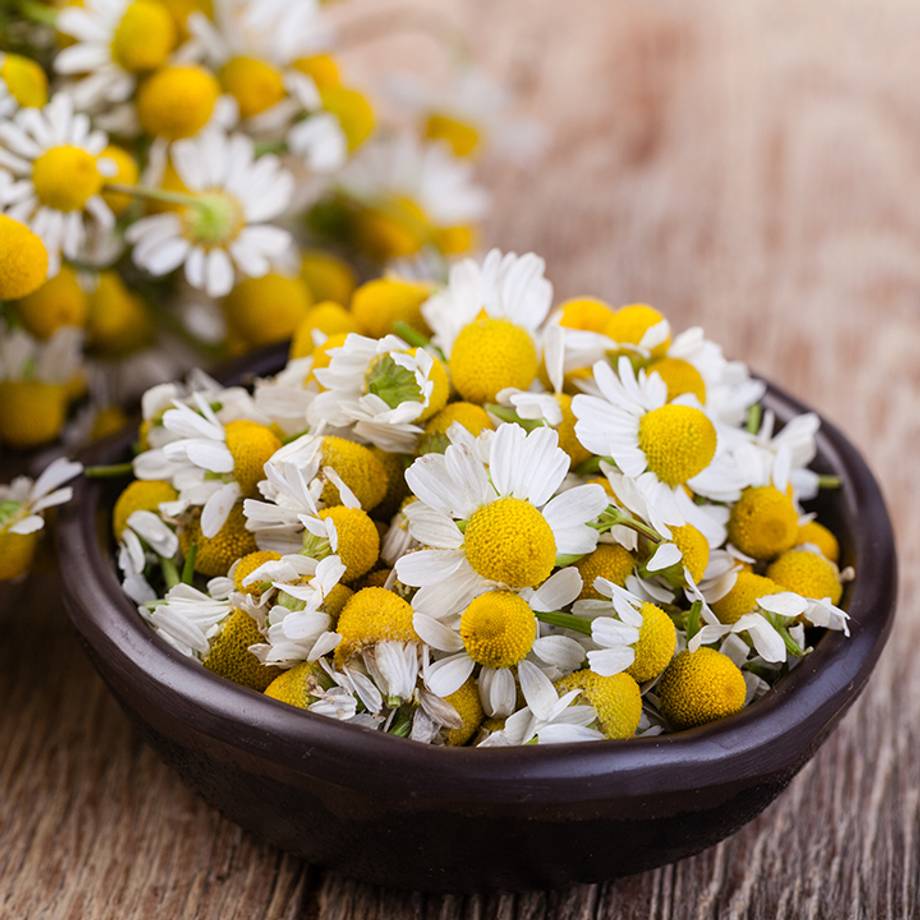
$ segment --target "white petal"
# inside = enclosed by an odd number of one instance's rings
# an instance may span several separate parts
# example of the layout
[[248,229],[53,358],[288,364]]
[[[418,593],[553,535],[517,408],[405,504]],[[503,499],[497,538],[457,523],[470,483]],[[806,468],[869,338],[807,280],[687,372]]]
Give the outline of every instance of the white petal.
[[570,566],[558,571],[543,583],[534,593],[530,599],[530,605],[534,610],[544,612],[560,610],[576,599],[581,592],[583,587],[582,578],[577,568]]
[[458,652],[464,648],[463,641],[456,631],[446,626],[431,616],[416,612],[413,618],[413,625],[418,636],[426,643],[439,651]]
[[617,648],[589,651],[587,655],[590,669],[601,676],[610,676],[623,672],[633,664],[635,656],[634,650],[630,647],[621,646]]
[[232,482],[224,485],[210,496],[204,506],[201,516],[200,524],[202,535],[207,538],[211,538],[217,535],[226,522],[233,507],[239,498],[240,494],[240,488],[238,483]]
[[427,686],[436,696],[445,697],[453,693],[463,685],[472,672],[475,664],[465,651],[447,657],[431,664],[428,669],[425,680]]
[[662,543],[645,565],[649,572],[657,572],[668,568],[680,562],[682,558],[682,554],[679,548],[673,543]]

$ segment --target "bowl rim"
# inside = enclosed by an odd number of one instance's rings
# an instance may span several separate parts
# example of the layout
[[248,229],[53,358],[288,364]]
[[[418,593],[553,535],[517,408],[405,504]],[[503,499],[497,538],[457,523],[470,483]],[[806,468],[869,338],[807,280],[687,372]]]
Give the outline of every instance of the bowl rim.
[[[411,779],[414,795],[478,804],[539,794],[542,800],[571,804],[609,798],[613,779],[617,793],[639,798],[664,791],[679,793],[796,770],[858,695],[885,644],[893,621],[897,580],[897,566],[893,531],[880,487],[857,450],[836,427],[822,418],[818,438],[818,469],[840,475],[848,557],[857,560],[861,575],[847,587],[846,607],[851,617],[851,637],[832,632],[823,636],[811,653],[764,697],[733,716],[684,732],[619,741],[479,749],[425,745],[296,709],[212,674],[153,633],[120,587],[111,549],[100,544],[96,525],[103,484],[83,478],[75,484],[73,501],[60,510],[56,530],[60,569],[84,574],[67,585],[63,598],[73,624],[97,656],[131,680],[144,675],[181,710],[188,727],[257,757],[270,759],[300,773],[348,786],[342,766],[346,762],[365,790],[393,793],[393,784]],[[284,350],[272,347],[235,363],[218,379],[233,385],[274,371],[283,360]],[[91,447],[81,459],[92,464],[117,462],[127,453],[134,434],[123,433]],[[764,401],[782,423],[792,415],[811,410],[770,383]]]

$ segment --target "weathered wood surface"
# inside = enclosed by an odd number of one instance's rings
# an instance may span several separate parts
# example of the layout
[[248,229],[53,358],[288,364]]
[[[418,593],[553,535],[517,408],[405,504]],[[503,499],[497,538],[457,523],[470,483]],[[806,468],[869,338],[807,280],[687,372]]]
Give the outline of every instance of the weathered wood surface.
[[678,327],[700,322],[731,351],[809,400],[863,446],[887,493],[899,535],[902,567],[901,608],[893,639],[864,696],[815,759],[765,814],[724,845],[677,865],[612,884],[551,893],[446,898],[380,891],[311,868],[258,844],[192,796],[139,740],[86,663],[55,599],[77,572],[58,583],[44,570],[16,592],[4,592],[0,652],[0,906],[2,918],[262,917],[361,918],[630,918],[753,917],[904,918],[920,916],[920,533],[916,459],[920,451],[920,112],[918,105],[920,7],[903,0],[813,3],[771,0],[719,3],[610,4],[592,0],[469,0],[464,4],[437,1],[467,31],[496,73],[513,76],[533,112],[546,118],[556,135],[539,171],[493,170],[496,210],[488,238],[508,246],[545,254],[560,295],[595,291],[615,302],[645,299],[667,310]]

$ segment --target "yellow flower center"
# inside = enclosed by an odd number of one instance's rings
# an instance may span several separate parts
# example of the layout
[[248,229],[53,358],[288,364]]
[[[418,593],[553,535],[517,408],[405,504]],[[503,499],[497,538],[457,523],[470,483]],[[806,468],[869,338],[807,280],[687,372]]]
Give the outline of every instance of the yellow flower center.
[[448,746],[462,746],[472,737],[482,723],[484,715],[477,684],[473,678],[469,678],[458,690],[444,698],[456,711],[461,720],[461,726],[445,731],[445,741]]
[[462,615],[460,625],[460,634],[467,652],[474,661],[489,668],[509,668],[527,656],[538,634],[536,617],[528,604],[517,595],[509,592],[492,591],[479,596],[468,606]]
[[560,325],[566,328],[601,333],[605,333],[614,313],[609,304],[593,298],[576,298],[564,302],[561,306]]
[[697,583],[702,579],[709,562],[710,551],[708,542],[704,535],[693,525],[688,524],[671,528],[673,542],[682,552],[681,565],[689,570],[692,578]]
[[469,252],[476,246],[478,238],[478,232],[475,225],[463,224],[448,226],[436,226],[432,228],[432,241],[442,254],[448,256],[458,256]]
[[559,447],[569,456],[571,465],[573,469],[591,457],[591,453],[578,440],[575,433],[576,418],[572,410],[572,397],[565,393],[558,393],[555,398],[562,412],[562,420],[556,429],[559,440]]
[[172,18],[167,10],[159,3],[148,0],[134,0],[126,9],[114,32],[111,43],[112,59],[125,70],[134,73],[156,69],[165,63],[176,42],[176,29]]
[[235,589],[240,593],[258,595],[268,590],[271,586],[270,580],[248,585],[243,584],[250,574],[265,563],[278,560],[282,557],[276,551],[260,550],[242,557],[232,568],[232,575]]
[[426,117],[423,128],[423,135],[427,140],[443,142],[447,144],[455,156],[462,158],[472,157],[480,148],[482,140],[479,130],[474,123],[446,113],[432,112]]
[[264,639],[253,618],[244,610],[233,610],[222,623],[219,634],[211,640],[209,651],[202,661],[205,668],[236,683],[261,692],[281,673],[279,668],[263,665],[248,647],[261,643]]
[[199,194],[195,205],[186,208],[182,213],[182,233],[189,241],[207,248],[227,246],[235,240],[246,224],[243,209],[236,197],[222,191],[214,191]]
[[340,69],[335,58],[325,52],[298,58],[291,62],[292,68],[310,77],[318,88],[327,88],[341,83]]
[[[420,415],[419,420],[424,421],[432,417],[445,407],[450,393],[450,382],[446,365],[438,358],[433,356],[432,365],[429,374],[429,378],[433,385],[427,404]],[[419,349],[412,349],[412,354],[416,355]]]
[[713,611],[723,624],[734,624],[742,616],[755,610],[757,600],[762,597],[781,592],[783,588],[771,579],[748,571],[740,571],[737,576],[735,583],[726,595],[712,604]]
[[366,142],[373,132],[376,124],[376,117],[374,109],[367,97],[359,91],[339,84],[334,84],[319,88],[321,100],[324,108],[338,120],[349,151],[354,152]]
[[315,302],[331,301],[338,304],[348,304],[357,284],[356,274],[349,264],[337,256],[318,250],[305,250],[301,262],[301,274],[309,289]]
[[46,279],[48,266],[48,254],[42,241],[27,225],[4,214],[0,214],[0,300],[21,298],[38,289]]
[[731,510],[728,528],[729,541],[742,552],[757,559],[769,559],[792,547],[796,541],[798,530],[798,516],[795,506],[790,497],[772,486],[747,488]]
[[319,515],[322,520],[332,520],[335,526],[337,537],[337,553],[346,569],[342,577],[343,582],[352,582],[372,569],[379,557],[380,543],[377,527],[367,513],[359,509],[338,505],[321,511]]
[[0,78],[5,84],[9,93],[20,106],[32,108],[42,107],[46,104],[48,96],[47,78],[43,69],[33,60],[14,54],[5,54],[0,63]]
[[103,182],[96,157],[81,148],[71,145],[59,145],[48,149],[33,162],[32,179],[38,199],[45,206],[58,211],[69,212],[82,210],[88,201],[100,192]]
[[18,578],[26,573],[30,568],[42,531],[38,531],[24,535],[0,531],[0,583]]
[[365,208],[359,215],[356,229],[360,246],[374,258],[384,261],[407,257],[415,254],[429,241],[434,231],[430,219],[420,204],[408,196],[395,195]]
[[128,289],[116,271],[104,271],[98,275],[95,289],[89,295],[87,325],[88,338],[92,345],[105,353],[118,354],[130,351],[147,343],[152,332],[152,323],[139,296]]
[[281,442],[275,433],[267,426],[248,420],[236,420],[227,424],[225,428],[226,445],[234,460],[233,476],[244,496],[253,496],[257,494],[257,484],[265,478],[264,465],[281,446]]
[[251,118],[264,112],[279,103],[285,97],[285,91],[283,75],[279,70],[264,60],[249,56],[241,55],[230,58],[220,70],[220,80],[225,90],[233,96],[237,103],[242,118]]
[[57,275],[50,279],[38,289],[18,302],[16,306],[17,313],[23,324],[32,335],[42,339],[48,339],[62,326],[83,326],[87,313],[87,297],[78,281],[76,272],[64,265]]
[[120,494],[113,509],[112,526],[116,538],[120,538],[127,526],[128,519],[135,511],[146,511],[157,512],[160,503],[175,501],[177,497],[177,492],[170,483],[162,480],[134,480]]
[[685,483],[706,468],[714,456],[716,448],[716,432],[712,423],[702,411],[693,407],[669,404],[646,413],[641,419],[639,427],[639,445],[646,456],[649,469],[656,474],[661,481],[671,486]]
[[226,319],[233,332],[250,346],[257,347],[290,338],[307,316],[311,305],[310,293],[299,276],[292,277],[275,272],[270,272],[258,278],[247,278],[239,282],[223,300],[222,307]]
[[842,586],[836,565],[821,555],[805,550],[792,550],[784,553],[769,566],[766,575],[787,590],[795,592],[807,598],[818,599],[830,598],[831,603],[836,604],[840,601],[842,594]]
[[314,332],[318,332],[325,336],[341,333],[347,334],[358,330],[353,315],[338,303],[331,301],[324,301],[308,309],[305,315],[296,328],[291,345],[290,354],[291,359],[309,357],[315,349]]
[[[354,493],[363,509],[370,511],[383,500],[387,489],[387,477],[385,468],[371,450],[364,446],[337,436],[325,436],[322,440],[322,465],[332,467]],[[326,484],[321,497],[323,502],[329,506],[341,503],[337,488],[331,482]]]
[[[330,334],[326,340],[319,345],[315,346],[312,352],[311,372],[308,374],[305,382],[315,381],[313,371],[327,367],[331,364],[332,353],[335,349],[341,347],[345,342],[350,333],[346,332]],[[317,382],[316,383],[322,390],[322,385]]]
[[413,626],[413,611],[411,606],[394,592],[378,587],[368,587],[356,592],[347,602],[339,617],[337,629],[342,639],[335,651],[336,663],[341,664],[363,649],[382,641],[419,641]]
[[475,511],[466,525],[464,540],[464,550],[470,565],[483,578],[517,588],[537,586],[549,576],[555,563],[556,547],[552,530],[541,513],[528,501],[512,497],[505,497],[485,505]]
[[305,709],[315,700],[313,691],[322,686],[324,674],[318,662],[310,662],[304,661],[285,671],[275,678],[264,691],[266,696],[300,709]]
[[639,632],[639,640],[634,644],[635,660],[627,671],[637,682],[642,683],[656,678],[670,663],[676,647],[676,629],[669,615],[656,605],[647,602],[642,604],[641,611],[643,622]]
[[[618,343],[630,345],[639,345],[648,330],[662,321],[665,317],[658,310],[646,304],[632,304],[623,307],[616,311],[610,319],[605,330],[606,335]],[[659,357],[665,354],[670,344],[670,336],[652,349],[651,353],[653,357]]]
[[583,586],[579,599],[599,599],[603,597],[593,586],[597,578],[601,577],[619,586],[625,585],[626,578],[632,573],[635,567],[635,560],[630,552],[618,544],[599,544],[594,551],[576,562],[576,567],[582,576]]
[[211,119],[220,93],[220,87],[214,76],[203,68],[192,65],[184,66],[174,65],[165,67],[146,80],[139,90],[137,102],[138,117],[145,132],[151,135],[169,140],[175,140],[196,135]]
[[473,435],[478,435],[484,430],[494,428],[492,422],[485,410],[480,406],[468,402],[458,401],[447,405],[429,420],[425,428],[426,434],[439,435],[445,435],[453,423],[458,423]]
[[493,402],[498,392],[507,387],[527,390],[537,375],[539,365],[536,347],[527,330],[504,319],[481,318],[465,326],[454,341],[449,361],[451,377],[457,390],[465,400],[476,403]]
[[839,558],[840,549],[838,539],[828,528],[816,521],[810,521],[800,526],[795,545],[810,544],[817,547],[827,559],[836,563]]
[[706,401],[706,385],[700,372],[689,362],[679,358],[665,357],[651,362],[646,369],[650,373],[654,372],[659,374],[667,387],[667,399],[671,401],[684,394],[690,394],[696,397],[702,405]]
[[589,703],[597,713],[598,725],[608,739],[623,740],[633,737],[638,727],[642,709],[641,693],[635,679],[626,673],[603,677],[585,668],[561,678],[555,685],[560,695],[574,689],[580,689],[582,693],[575,704]]
[[429,283],[409,281],[391,277],[372,280],[362,285],[354,292],[351,307],[354,318],[363,334],[376,338],[380,338],[394,331],[396,322],[404,322],[421,332],[427,332],[427,327],[421,314],[421,306],[431,295],[432,287]]
[[192,544],[196,544],[195,571],[209,577],[224,576],[237,560],[257,550],[254,535],[246,529],[246,520],[242,511],[242,501],[234,506],[221,530],[214,537],[208,538],[203,536],[200,529],[200,515],[196,514],[183,526],[179,529],[179,541],[183,555],[187,555]]
[[746,692],[746,686],[741,671],[727,656],[710,648],[703,647],[694,652],[685,651],[676,656],[665,672],[656,688],[662,713],[676,728],[681,729],[703,724],[729,715],[743,708]]
[[36,380],[0,380],[0,442],[11,447],[26,449],[54,440],[60,433],[65,421],[67,402],[67,390],[65,386]]
[[[127,151],[115,145],[110,145],[100,155],[100,161],[105,160],[109,166],[114,166],[114,172],[106,176],[106,182],[133,186],[137,183],[139,171],[137,163]],[[124,213],[134,200],[130,195],[111,192],[103,192],[103,199],[116,216]]]

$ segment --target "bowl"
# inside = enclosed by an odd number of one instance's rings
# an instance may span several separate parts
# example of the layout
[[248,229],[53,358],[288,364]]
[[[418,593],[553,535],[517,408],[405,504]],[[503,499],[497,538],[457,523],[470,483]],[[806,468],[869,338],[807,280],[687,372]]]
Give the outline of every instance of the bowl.
[[[879,487],[857,451],[836,428],[824,421],[818,439],[817,470],[841,477],[842,489],[823,493],[816,508],[841,539],[843,562],[858,569],[843,601],[852,618],[850,638],[828,632],[814,650],[765,697],[732,717],[682,733],[628,741],[480,750],[431,747],[296,710],[213,675],[156,637],[120,589],[107,524],[118,484],[82,480],[57,529],[60,566],[79,575],[65,596],[69,614],[96,669],[147,740],[190,786],[227,816],[259,838],[314,863],[376,884],[439,891],[544,888],[605,880],[671,862],[717,843],[763,811],[815,752],[860,693],[887,639],[894,613],[896,562],[892,530]],[[229,384],[282,366],[283,353],[273,349],[244,362],[222,378]],[[125,435],[94,448],[87,462],[114,463],[128,458],[131,438]],[[771,385],[765,401],[782,422],[806,408]]]

